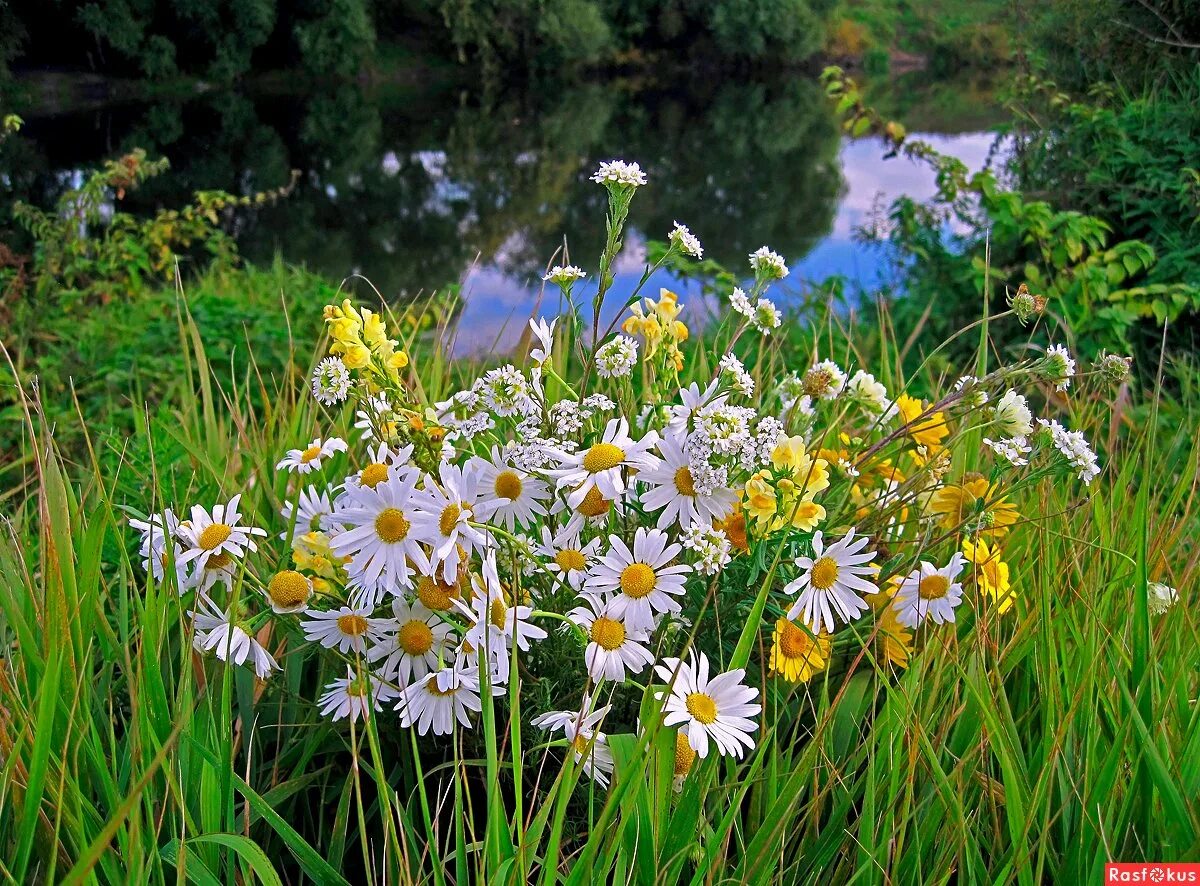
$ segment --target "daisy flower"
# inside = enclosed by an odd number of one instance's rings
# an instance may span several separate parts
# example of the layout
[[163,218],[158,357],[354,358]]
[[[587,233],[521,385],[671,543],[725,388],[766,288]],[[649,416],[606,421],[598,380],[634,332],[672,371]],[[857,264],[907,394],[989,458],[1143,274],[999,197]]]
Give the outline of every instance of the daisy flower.
[[371,617],[372,608],[343,606],[335,610],[324,611],[310,610],[307,617],[301,625],[307,639],[318,642],[326,648],[336,648],[343,654],[353,652],[361,654],[366,651],[367,643],[375,644],[383,640],[383,633],[389,626],[389,620]]
[[378,642],[367,651],[367,659],[373,663],[382,660],[379,671],[387,679],[406,685],[425,676],[438,666],[440,653],[450,645],[451,627],[418,600],[411,603],[400,596],[392,600],[393,618]]
[[803,573],[783,589],[785,593],[799,595],[787,615],[788,620],[799,617],[815,631],[835,631],[837,624],[834,614],[848,624],[869,608],[862,595],[876,592],[878,588],[865,577],[872,575],[876,569],[871,563],[877,552],[862,552],[870,540],[865,536],[856,537],[852,527],[844,537],[826,548],[822,532],[818,530],[812,538],[813,555],[798,558],[795,563]]
[[232,620],[228,612],[222,612],[210,603],[203,611],[188,611],[194,620],[195,632],[192,642],[196,650],[203,652],[213,652],[220,660],[239,665],[245,664],[249,660],[258,678],[266,679],[272,671],[279,667],[276,661],[252,635],[246,622]]
[[938,569],[925,560],[899,583],[892,605],[896,608],[898,623],[915,628],[928,618],[936,624],[955,621],[955,608],[963,602],[962,585],[956,580],[967,562],[961,552],[956,552],[945,567]]
[[489,551],[482,565],[483,580],[475,582],[475,593],[469,604],[455,600],[456,607],[471,620],[471,626],[463,637],[475,650],[482,649],[494,659],[496,683],[507,683],[511,664],[509,652],[514,646],[522,651],[528,651],[532,641],[539,641],[547,637],[546,631],[532,622],[532,607],[523,605],[508,605],[497,574],[494,551]]
[[750,718],[760,713],[761,705],[749,703],[759,694],[758,689],[744,685],[745,670],[737,669],[709,678],[709,661],[703,652],[688,661],[668,657],[655,667],[658,676],[670,689],[656,693],[656,698],[664,699],[664,726],[678,726],[686,733],[690,747],[702,758],[707,757],[710,740],[716,744],[718,753],[741,757],[745,747],[753,749],[754,743],[749,734],[758,727]]
[[671,414],[670,427],[686,427],[694,413],[709,406],[722,407],[727,403],[728,397],[727,393],[716,395],[719,379],[715,379],[702,391],[697,383],[693,382],[689,387],[680,389],[679,396],[681,403],[670,407]]
[[656,446],[662,458],[658,465],[637,475],[638,480],[651,488],[640,495],[640,502],[651,511],[661,510],[657,523],[659,529],[666,529],[677,522],[682,529],[693,524],[711,525],[715,521],[722,521],[732,510],[737,495],[730,489],[716,486],[703,495],[696,488],[687,451],[688,435],[684,426],[667,430]]
[[289,614],[304,611],[314,591],[313,580],[296,570],[284,570],[275,574],[270,580],[264,593],[273,611],[277,614]]
[[177,588],[181,594],[186,591],[187,577],[186,565],[180,562],[184,549],[175,538],[180,522],[171,509],[167,509],[161,514],[150,514],[146,520],[130,519],[129,525],[141,534],[139,553],[143,560],[143,567],[158,583],[166,580],[168,566],[172,567]]
[[530,725],[551,732],[563,732],[574,753],[575,762],[582,762],[583,772],[603,787],[607,787],[609,777],[614,767],[614,759],[607,742],[607,736],[597,728],[609,711],[612,705],[606,705],[586,714],[591,705],[591,698],[586,694],[580,711],[554,711],[543,714],[533,719]]
[[419,477],[419,471],[409,463],[413,450],[411,444],[394,450],[385,443],[380,443],[367,450],[368,463],[359,471],[347,477],[343,485],[343,492],[334,503],[340,505],[350,487],[364,487],[373,488],[383,481],[396,477],[411,477],[416,481]]
[[541,543],[535,546],[534,551],[546,560],[544,565],[547,570],[557,575],[576,591],[580,590],[589,569],[597,556],[601,542],[599,538],[593,539],[586,544],[581,544],[579,533],[564,529],[552,536],[549,528],[543,525],[541,531]]
[[450,666],[431,673],[401,691],[396,709],[400,714],[402,727],[416,727],[419,735],[427,735],[431,731],[436,735],[450,735],[456,719],[465,728],[471,728],[469,712],[480,712],[481,707],[478,671],[473,667]]
[[635,442],[629,435],[628,421],[623,417],[609,420],[601,441],[582,451],[572,452],[558,450],[552,453],[561,466],[546,473],[555,480],[558,488],[570,487],[572,491],[567,498],[568,505],[573,509],[578,507],[592,489],[597,489],[603,498],[611,501],[622,497],[627,489],[622,469],[633,469],[640,472],[653,468],[657,463],[657,457],[650,451],[658,442],[658,432],[650,431],[639,441]]
[[680,544],[669,544],[666,532],[641,527],[636,530],[632,551],[616,534],[609,537],[611,548],[590,571],[584,586],[584,593],[591,595],[612,595],[612,616],[625,622],[628,627],[638,630],[653,630],[657,614],[678,613],[682,607],[672,596],[683,594],[686,575],[692,570],[685,564],[670,565],[683,549]]
[[192,507],[190,520],[179,524],[177,534],[186,547],[177,565],[194,564],[196,569],[203,570],[212,559],[223,565],[240,558],[248,551],[253,552],[258,549],[253,536],[266,537],[266,529],[239,525],[241,518],[238,509],[240,494],[234,496],[227,505],[215,505],[211,514],[200,505]]
[[413,515],[413,533],[421,541],[434,547],[430,563],[435,567],[441,565],[446,582],[454,581],[463,558],[467,557],[486,543],[486,536],[470,523],[475,518],[474,509],[480,498],[479,472],[471,463],[463,468],[444,461],[439,468],[440,484],[427,478],[424,492],[416,495],[416,509]]
[[[296,529],[297,534],[304,534],[311,531],[318,531],[331,528],[330,519],[335,511],[327,490],[319,490],[312,485],[301,489],[297,504]],[[290,501],[284,503],[280,510],[281,517],[290,525],[294,506]],[[287,531],[280,533],[280,538],[286,538]]]
[[412,472],[403,472],[372,485],[347,486],[335,517],[342,527],[330,540],[330,547],[337,556],[350,558],[347,568],[352,584],[364,592],[363,597],[375,600],[385,591],[395,592],[412,584],[412,563],[422,572],[430,571],[429,561],[413,530],[413,499],[416,479]]
[[320,469],[324,459],[331,458],[336,452],[346,452],[348,448],[346,442],[340,438],[335,437],[324,441],[317,437],[304,449],[291,449],[277,465],[276,470],[286,470],[291,473],[306,474]]
[[823,631],[814,636],[785,617],[777,620],[770,655],[769,667],[772,673],[780,675],[792,682],[806,682],[827,667],[830,656],[831,643],[828,634]]
[[[547,322],[544,318],[540,318],[536,321],[530,317],[529,326],[538,343],[538,347],[532,348],[529,353],[530,359],[540,366],[550,359],[552,348],[554,332],[557,321],[556,319]],[[547,274],[546,280],[551,279]]]
[[492,447],[490,460],[479,458],[475,460],[482,499],[474,509],[480,518],[502,526],[511,532],[519,525],[527,526],[533,523],[536,516],[547,516],[547,511],[542,502],[549,498],[549,488],[547,483],[511,465],[501,454],[497,447]]
[[646,647],[649,637],[645,630],[630,628],[614,611],[614,602],[610,600],[604,602],[585,596],[585,604],[566,613],[568,618],[587,632],[588,642],[585,652],[585,662],[591,679],[596,682],[605,679],[620,683],[624,681],[626,672],[638,674],[654,661],[654,654]]
[[317,701],[321,715],[330,717],[334,721],[349,717],[352,723],[361,716],[365,719],[370,716],[372,706],[375,711],[382,711],[382,704],[394,700],[399,693],[387,685],[376,676],[369,674],[356,675],[348,665],[346,677],[337,679],[327,684],[325,693]]

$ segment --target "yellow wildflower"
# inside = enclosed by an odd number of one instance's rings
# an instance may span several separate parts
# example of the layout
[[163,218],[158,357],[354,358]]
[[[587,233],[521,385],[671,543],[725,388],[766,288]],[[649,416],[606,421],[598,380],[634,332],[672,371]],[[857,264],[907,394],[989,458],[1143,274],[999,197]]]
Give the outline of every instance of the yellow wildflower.
[[806,682],[827,667],[830,655],[830,636],[824,631],[815,636],[786,618],[780,618],[776,624],[769,665],[771,672],[793,682]]
[[908,430],[908,434],[917,443],[936,450],[949,433],[944,414],[936,411],[917,422],[928,407],[924,401],[902,393],[895,401],[901,423],[906,425],[915,422]]
[[896,609],[889,605],[880,613],[876,638],[877,653],[880,659],[899,668],[906,668],[913,653],[913,635],[912,630],[898,622]]
[[938,489],[930,498],[929,508],[933,513],[942,515],[938,525],[945,530],[954,530],[969,521],[977,521],[979,534],[994,538],[1002,538],[1019,518],[1019,511],[1007,498],[998,495],[998,486],[988,483],[987,479],[977,474],[967,474],[960,484],[948,484]]
[[964,538],[962,545],[963,554],[974,566],[974,574],[977,585],[984,594],[997,604],[997,612],[1004,613],[1013,607],[1014,596],[1011,592],[1010,571],[1008,564],[1001,559],[1001,552],[998,546],[989,546],[985,540],[981,539],[976,542]]

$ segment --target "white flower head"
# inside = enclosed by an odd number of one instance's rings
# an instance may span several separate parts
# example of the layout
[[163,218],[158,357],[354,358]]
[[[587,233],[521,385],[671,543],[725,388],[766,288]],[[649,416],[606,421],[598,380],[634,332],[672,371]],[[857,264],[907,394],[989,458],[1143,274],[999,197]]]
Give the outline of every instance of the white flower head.
[[684,253],[700,260],[703,256],[703,248],[698,238],[685,226],[676,221],[673,228],[667,237],[670,243],[677,246]]
[[698,523],[708,525],[726,518],[732,510],[737,497],[732,489],[720,487],[705,489],[698,489],[687,450],[688,435],[685,426],[669,427],[656,446],[662,458],[658,465],[637,475],[638,482],[650,488],[640,494],[641,504],[651,511],[661,511],[657,523],[658,528],[665,529],[674,524],[684,527]]
[[398,695],[397,691],[388,686],[376,676],[369,673],[356,674],[348,665],[346,677],[334,680],[326,686],[326,691],[318,700],[319,712],[335,721],[348,717],[352,723],[360,718],[369,717],[372,710],[381,712],[383,704],[392,700]]
[[690,747],[702,758],[707,756],[710,742],[715,743],[719,754],[741,757],[745,749],[753,749],[754,743],[750,735],[758,726],[751,718],[760,712],[762,706],[750,702],[759,695],[758,690],[744,684],[745,670],[737,669],[709,678],[709,661],[703,652],[688,661],[668,657],[655,667],[658,677],[669,686],[669,691],[656,693],[657,698],[664,699],[664,726],[678,726],[687,736]]
[[503,527],[512,532],[518,526],[531,526],[537,518],[546,516],[548,512],[543,503],[550,498],[550,491],[546,482],[517,467],[505,458],[497,447],[492,447],[490,460],[478,458],[475,463],[478,474],[478,487],[480,491],[480,500],[474,506],[474,511],[478,518]]
[[484,547],[487,539],[483,531],[471,524],[478,519],[474,512],[481,495],[478,466],[473,461],[462,467],[444,461],[439,468],[439,483],[427,478],[424,491],[414,494],[415,508],[412,519],[412,530],[417,539],[433,547],[430,563],[434,566],[442,565],[444,579],[448,582],[454,581],[463,558]]
[[555,265],[548,273],[543,276],[543,281],[553,283],[564,288],[568,287],[576,281],[585,277],[586,275],[582,269],[573,265]]
[[358,607],[342,606],[337,609],[325,611],[309,609],[301,626],[307,639],[317,642],[327,648],[337,648],[339,652],[365,654],[368,645],[380,642],[389,625],[388,619],[372,618],[372,608],[363,606]]
[[541,543],[535,547],[535,553],[546,560],[544,565],[547,570],[563,579],[573,590],[580,591],[588,571],[597,557],[602,540],[595,537],[585,544],[581,541],[578,531],[568,527],[560,530],[555,536],[545,524],[541,526]]
[[753,396],[755,385],[754,379],[746,370],[742,363],[733,352],[729,352],[721,360],[719,364],[719,372],[729,377],[731,384],[735,391],[747,397]]
[[622,160],[612,160],[599,163],[599,169],[590,177],[591,181],[608,186],[613,185],[632,188],[643,186],[647,183],[647,177],[636,162],[626,162]]
[[751,267],[757,279],[767,281],[786,278],[789,274],[789,270],[783,257],[766,246],[762,246],[749,256]]
[[557,323],[557,318],[548,322],[543,318],[539,318],[536,322],[532,317],[529,321],[529,326],[532,333],[537,340],[538,346],[530,350],[530,357],[539,367],[550,359],[552,348],[555,327]]
[[1154,615],[1162,615],[1175,605],[1178,601],[1179,595],[1176,589],[1161,582],[1150,582],[1148,586],[1148,593],[1147,602],[1149,612]]
[[[319,490],[314,486],[307,486],[300,490],[296,511],[295,535],[299,536],[311,532],[333,529],[331,520],[334,510],[328,491]],[[280,507],[280,513],[285,522],[290,525],[293,512],[293,502],[287,501]],[[287,530],[280,533],[280,538],[286,538]]]
[[471,728],[469,713],[481,711],[479,675],[477,667],[454,665],[441,668],[401,690],[396,708],[400,713],[402,727],[415,727],[420,735],[449,735],[453,730],[455,721],[465,728]]
[[896,407],[889,397],[885,386],[876,379],[872,374],[858,369],[845,385],[844,390],[845,396],[868,412],[882,416],[886,419],[891,418],[891,413],[895,411]]
[[782,322],[782,315],[773,302],[766,298],[759,298],[754,307],[752,318],[753,325],[762,335],[770,335],[775,329],[779,328]]
[[1076,370],[1076,363],[1065,346],[1056,344],[1047,348],[1043,373],[1048,380],[1054,383],[1057,391],[1066,391],[1069,387]]
[[531,721],[531,726],[553,732],[562,731],[570,745],[576,762],[582,762],[583,772],[599,784],[606,787],[614,766],[614,759],[605,734],[598,728],[612,706],[606,705],[591,711],[591,697],[585,694],[580,711],[553,711],[540,715]]
[[813,555],[798,558],[796,563],[802,574],[783,589],[785,593],[799,595],[787,614],[789,620],[800,618],[815,632],[835,630],[839,620],[848,624],[869,608],[862,595],[877,592],[877,587],[867,578],[875,573],[876,568],[872,563],[876,555],[875,551],[863,552],[869,541],[866,536],[856,536],[852,527],[843,538],[825,547],[822,531],[818,530],[812,538]]
[[560,466],[545,472],[556,481],[557,488],[571,488],[566,504],[576,510],[594,488],[604,500],[614,501],[623,497],[626,491],[625,471],[631,469],[639,472],[652,469],[659,461],[652,451],[658,441],[658,432],[650,431],[640,440],[635,442],[629,435],[628,421],[624,417],[608,420],[601,440],[585,450],[577,451],[555,450],[552,454]]
[[291,473],[305,474],[321,469],[324,460],[330,458],[337,452],[346,452],[348,447],[345,441],[340,438],[334,437],[325,440],[318,438],[313,439],[305,449],[290,449],[276,466],[276,470],[286,470]]
[[1015,467],[1028,465],[1028,456],[1032,448],[1025,437],[1017,436],[998,440],[987,438],[983,440],[984,444]]
[[418,600],[410,602],[401,596],[392,600],[393,617],[382,631],[378,642],[368,650],[367,657],[373,663],[382,661],[378,669],[384,677],[406,686],[437,668],[440,655],[451,646],[451,627]]
[[240,525],[241,517],[238,508],[241,496],[237,494],[225,505],[215,505],[211,513],[201,506],[192,506],[190,520],[178,524],[177,534],[185,549],[178,561],[178,565],[194,564],[195,569],[202,571],[208,567],[210,560],[215,560],[217,564],[223,565],[239,559],[247,552],[254,552],[258,548],[254,538],[268,535],[265,529]]
[[592,681],[608,680],[618,683],[624,682],[626,673],[637,675],[654,662],[654,654],[648,649],[649,635],[646,629],[631,626],[618,614],[614,599],[604,600],[584,596],[584,604],[567,612],[567,617],[586,631],[585,663]]
[[743,289],[739,287],[735,287],[732,292],[730,298],[731,306],[735,312],[750,320],[754,315],[755,307],[750,301]]
[[195,632],[193,644],[197,651],[214,653],[220,660],[239,665],[245,664],[249,660],[258,678],[266,679],[272,671],[279,667],[275,660],[251,633],[248,625],[232,618],[229,613],[223,612],[201,598],[203,611],[188,611],[194,619]]
[[801,381],[802,391],[815,399],[831,400],[836,398],[843,393],[847,385],[847,376],[837,363],[831,360],[824,360],[816,363],[806,372]]
[[1068,430],[1055,420],[1038,419],[1038,424],[1048,432],[1053,446],[1066,460],[1069,465],[1076,471],[1080,480],[1087,486],[1100,472],[1098,458],[1082,432]]
[[731,544],[725,533],[710,526],[694,523],[683,529],[680,537],[683,547],[693,553],[696,557],[695,570],[704,575],[716,575],[731,561]]
[[606,378],[616,378],[628,376],[636,364],[637,359],[638,341],[628,336],[619,334],[596,350],[595,360],[596,368],[599,375]]
[[346,400],[351,386],[351,377],[349,371],[340,357],[332,356],[320,361],[314,371],[311,380],[311,387],[314,397],[325,406],[333,406]]
[[1033,427],[1033,418],[1032,413],[1028,406],[1026,398],[1012,390],[1006,390],[993,408],[993,419],[1002,437],[1025,437],[1032,433]]
[[940,569],[925,560],[899,583],[891,605],[895,608],[897,621],[903,625],[914,628],[927,619],[937,624],[955,621],[955,610],[963,600],[962,585],[957,580],[967,561],[960,552],[956,552],[946,566]]
[[614,605],[611,612],[633,629],[652,630],[656,617],[662,614],[680,612],[681,606],[675,597],[683,593],[686,577],[692,569],[685,564],[672,564],[683,548],[679,543],[669,544],[669,537],[662,530],[639,527],[635,532],[632,550],[618,535],[610,535],[610,550],[600,558],[587,577],[584,587],[586,595],[611,596]]

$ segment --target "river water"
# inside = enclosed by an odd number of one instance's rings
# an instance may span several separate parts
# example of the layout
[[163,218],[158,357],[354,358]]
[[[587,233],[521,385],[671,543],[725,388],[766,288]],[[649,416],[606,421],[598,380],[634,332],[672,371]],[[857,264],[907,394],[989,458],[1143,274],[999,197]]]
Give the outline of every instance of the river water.
[[[764,244],[785,255],[793,269],[787,288],[796,296],[810,282],[842,274],[852,290],[888,284],[893,271],[883,251],[861,243],[854,232],[898,195],[927,196],[934,190],[930,170],[903,159],[887,159],[878,140],[844,138],[816,79],[793,76],[757,82],[606,82],[480,99],[466,88],[431,84],[299,92],[283,88],[201,94],[182,98],[19,109],[27,121],[19,148],[8,148],[0,174],[5,199],[23,198],[45,205],[99,161],[139,146],[171,161],[171,171],[126,197],[126,205],[141,211],[182,203],[193,190],[219,188],[241,194],[278,187],[299,169],[297,188],[278,204],[230,220],[243,256],[262,263],[279,254],[336,280],[361,273],[389,300],[451,289],[460,296],[452,332],[456,353],[475,353],[511,345],[533,312],[552,314],[556,306],[539,281],[542,271],[565,240],[572,262],[592,272],[603,236],[604,190],[587,179],[601,159],[638,160],[651,180],[635,199],[623,258],[607,309],[621,306],[640,276],[647,238],[663,239],[676,219],[699,235],[708,255],[739,274],[747,271],[747,253]],[[923,137],[977,169],[987,162],[1000,112],[971,96],[962,87],[925,80],[889,82],[880,97]],[[670,286],[697,303],[699,291],[662,273],[644,291]]]

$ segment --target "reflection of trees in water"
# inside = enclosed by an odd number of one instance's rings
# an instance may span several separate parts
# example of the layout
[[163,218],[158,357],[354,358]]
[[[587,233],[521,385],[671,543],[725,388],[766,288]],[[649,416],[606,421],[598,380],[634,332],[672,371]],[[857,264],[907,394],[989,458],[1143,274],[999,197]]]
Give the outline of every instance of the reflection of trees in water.
[[[723,83],[685,90],[658,88],[630,93],[611,85],[584,85],[547,94],[505,97],[483,105],[431,97],[373,97],[349,87],[311,98],[219,94],[180,104],[161,104],[120,117],[103,148],[85,138],[76,143],[81,156],[53,158],[40,169],[53,169],[56,162],[87,166],[109,153],[139,145],[171,159],[173,171],[129,198],[141,207],[177,203],[193,189],[220,188],[245,193],[280,185],[294,166],[304,173],[295,193],[278,205],[238,219],[237,232],[245,255],[261,261],[276,252],[335,278],[359,270],[388,295],[426,291],[454,282],[477,254],[515,276],[538,272],[568,234],[575,262],[589,266],[603,236],[604,191],[586,180],[599,160],[617,157],[639,160],[652,179],[634,205],[633,224],[653,237],[664,237],[675,218],[693,227],[715,258],[741,268],[747,252],[765,243],[794,258],[829,231],[841,182],[837,160],[838,132],[817,85],[797,80],[770,84]],[[42,201],[54,188],[44,172],[23,178],[20,189]],[[54,137],[63,137],[63,127],[93,125],[89,120],[59,122]]]

